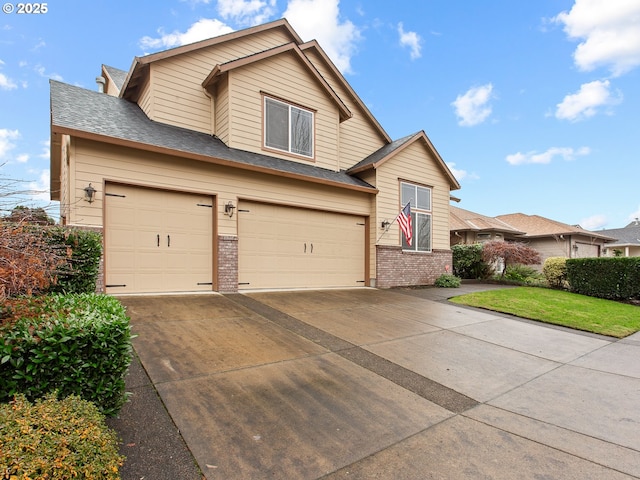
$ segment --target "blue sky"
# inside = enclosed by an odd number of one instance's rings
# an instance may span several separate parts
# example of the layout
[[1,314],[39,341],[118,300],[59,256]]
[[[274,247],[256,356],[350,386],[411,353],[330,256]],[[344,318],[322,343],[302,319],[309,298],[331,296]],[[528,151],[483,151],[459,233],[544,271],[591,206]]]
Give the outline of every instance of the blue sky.
[[[24,181],[10,189],[31,191],[20,199],[33,205],[47,205],[49,176],[49,78],[95,90],[102,63],[127,71],[134,57],[285,17],[305,41],[316,38],[393,139],[424,130],[463,186],[452,194],[462,199],[458,206],[487,215],[514,213],[536,214],[589,229],[620,228],[640,215],[640,0],[418,0],[414,1],[362,0],[158,0],[154,1],[116,0],[54,0],[46,3],[46,14],[0,13],[0,182]],[[18,4],[3,2],[4,13]]]

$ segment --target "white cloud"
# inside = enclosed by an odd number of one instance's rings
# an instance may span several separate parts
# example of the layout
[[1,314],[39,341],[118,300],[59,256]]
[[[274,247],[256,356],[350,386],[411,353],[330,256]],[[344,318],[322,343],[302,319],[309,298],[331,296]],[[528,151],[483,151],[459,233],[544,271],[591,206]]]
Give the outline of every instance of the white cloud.
[[54,73],[51,74],[47,73],[45,67],[39,64],[34,67],[34,69],[41,77],[48,78],[59,81],[63,81],[63,77],[61,75]]
[[0,89],[3,90],[11,90],[17,88],[17,84],[4,74],[0,73]]
[[562,102],[558,104],[555,116],[559,119],[573,121],[583,120],[596,115],[601,107],[609,107],[618,104],[622,101],[622,95],[619,91],[613,96],[610,90],[610,80],[601,81],[597,80],[582,85],[577,93],[566,95]]
[[451,172],[458,181],[461,181],[465,179],[476,179],[479,177],[475,174],[469,174],[466,170],[455,168],[456,163],[452,162],[447,162],[447,166]]
[[598,214],[582,219],[578,224],[584,229],[593,231],[596,230],[601,229],[606,226],[609,222],[608,218],[602,214]]
[[421,46],[422,40],[420,36],[415,32],[411,31],[407,32],[404,31],[403,24],[399,22],[398,27],[398,31],[400,38],[400,44],[403,46],[409,47],[410,51],[410,55],[411,59],[416,59],[421,57]]
[[582,147],[576,150],[569,147],[550,147],[547,151],[540,153],[533,151],[525,153],[518,152],[514,154],[507,155],[506,160],[510,165],[537,164],[549,164],[555,157],[559,157],[567,161],[575,160],[576,157],[590,154],[590,149],[587,147]]
[[[5,75],[1,73],[0,74],[0,90],[11,90],[17,88],[17,87],[16,83],[11,80],[10,78]],[[0,60],[0,66],[6,65],[4,61]]]
[[16,147],[12,142],[12,140],[17,140],[20,136],[19,130],[0,129],[0,159],[6,157],[9,151]]
[[552,19],[556,22],[564,25],[564,30],[571,39],[581,40],[574,53],[575,64],[582,70],[589,71],[601,66],[607,66],[614,76],[619,76],[640,65],[640,3],[636,0],[577,0],[569,12],[563,11]]
[[339,0],[290,0],[283,16],[288,19],[292,26],[305,41],[316,39],[340,71],[344,73],[351,73],[350,60],[356,49],[356,44],[361,39],[360,30],[349,20],[340,21]]
[[37,157],[45,159],[50,159],[50,139],[49,139],[42,142],[41,141],[42,146],[43,144],[42,153]]
[[276,13],[276,0],[218,0],[218,11],[225,20],[231,20],[241,25],[258,25],[266,22]]
[[629,221],[634,221],[638,219],[640,219],[640,205],[639,205],[637,210],[629,215],[628,218]]
[[16,161],[19,163],[27,163],[29,159],[30,158],[28,154],[21,154],[16,157]]
[[456,99],[452,104],[455,108],[455,112],[459,119],[458,124],[462,126],[473,126],[481,123],[488,118],[492,111],[492,107],[488,104],[492,97],[493,85],[490,83],[479,87],[472,87],[467,92],[462,95],[458,95]]
[[163,48],[170,48],[192,43],[202,40],[229,33],[233,31],[231,27],[216,19],[201,19],[189,27],[186,32],[175,31],[171,33],[165,33],[162,28],[158,30],[160,38],[153,38],[149,36],[143,37],[139,42],[140,47],[145,50],[153,50]]

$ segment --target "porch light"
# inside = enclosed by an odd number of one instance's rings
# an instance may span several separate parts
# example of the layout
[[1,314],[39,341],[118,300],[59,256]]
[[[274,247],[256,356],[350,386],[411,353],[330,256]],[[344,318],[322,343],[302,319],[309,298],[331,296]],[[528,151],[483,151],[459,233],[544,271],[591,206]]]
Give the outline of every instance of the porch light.
[[235,207],[236,208],[231,201],[230,201],[226,203],[224,207],[224,211],[225,215],[227,215],[231,218],[233,215]]
[[92,185],[90,182],[88,186],[84,188],[85,195],[84,199],[90,203],[94,202],[96,190]]
[[391,224],[388,220],[384,219],[386,220],[382,221],[381,226],[382,229],[387,230]]

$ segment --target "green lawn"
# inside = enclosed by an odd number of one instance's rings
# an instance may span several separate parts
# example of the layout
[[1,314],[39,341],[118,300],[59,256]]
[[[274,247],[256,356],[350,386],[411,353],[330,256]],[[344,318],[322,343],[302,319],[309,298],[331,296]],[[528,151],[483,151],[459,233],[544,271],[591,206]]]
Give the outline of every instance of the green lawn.
[[640,307],[632,305],[575,294],[563,291],[542,288],[528,287],[491,290],[458,296],[450,299],[453,303],[488,309],[494,311],[511,314],[521,317],[614,337],[622,338],[640,330]]

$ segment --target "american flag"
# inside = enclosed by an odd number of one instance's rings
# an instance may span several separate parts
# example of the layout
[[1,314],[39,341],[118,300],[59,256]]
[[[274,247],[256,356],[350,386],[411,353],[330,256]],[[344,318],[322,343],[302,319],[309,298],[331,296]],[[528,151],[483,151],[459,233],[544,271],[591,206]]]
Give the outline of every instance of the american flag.
[[409,246],[413,245],[412,244],[412,221],[411,214],[410,201],[401,211],[398,216],[397,220]]

